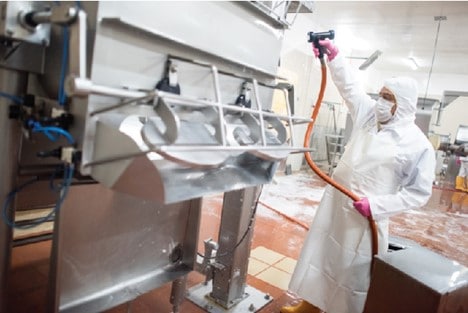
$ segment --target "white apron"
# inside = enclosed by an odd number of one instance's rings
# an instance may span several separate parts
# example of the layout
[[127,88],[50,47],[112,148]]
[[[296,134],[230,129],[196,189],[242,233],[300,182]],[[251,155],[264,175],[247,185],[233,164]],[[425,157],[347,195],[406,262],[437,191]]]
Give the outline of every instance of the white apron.
[[[352,204],[352,200],[334,188],[329,185],[326,189],[304,245],[289,287],[291,291],[295,292],[304,299],[328,313],[362,313],[364,306],[370,281],[371,243],[372,240],[368,220],[357,212]],[[357,131],[352,140],[347,146],[340,162],[334,172],[333,179],[352,191],[360,197],[395,193],[398,189],[398,180],[395,176],[396,157],[396,143],[391,137],[390,131],[377,133],[375,125]],[[379,253],[387,252],[388,242],[388,220],[384,219],[377,223],[379,235]]]

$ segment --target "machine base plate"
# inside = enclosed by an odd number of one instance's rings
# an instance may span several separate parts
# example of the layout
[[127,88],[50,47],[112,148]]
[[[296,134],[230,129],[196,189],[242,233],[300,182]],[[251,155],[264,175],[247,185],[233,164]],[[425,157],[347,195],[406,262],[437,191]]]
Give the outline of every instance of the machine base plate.
[[273,297],[266,293],[264,293],[252,287],[247,285],[245,289],[245,297],[232,307],[227,309],[214,301],[210,296],[212,289],[212,281],[209,281],[207,284],[203,283],[196,285],[188,290],[186,298],[209,313],[237,313],[256,312],[273,300]]

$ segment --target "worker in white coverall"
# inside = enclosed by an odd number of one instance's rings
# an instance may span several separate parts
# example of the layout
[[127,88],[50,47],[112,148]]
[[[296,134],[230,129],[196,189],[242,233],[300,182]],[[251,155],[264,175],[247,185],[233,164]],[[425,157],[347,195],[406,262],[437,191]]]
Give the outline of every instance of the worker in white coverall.
[[[435,169],[435,155],[432,145],[414,122],[418,95],[417,84],[413,79],[404,77],[394,78],[386,80],[379,94],[378,101],[374,100],[363,91],[347,66],[345,60],[331,41],[325,40],[319,42],[324,48],[332,78],[349,109],[354,125],[353,132],[342,157],[333,174],[333,179],[359,196],[361,200],[353,203],[349,198],[331,186],[327,186],[305,242],[299,259],[289,286],[290,291],[297,293],[303,300],[299,305],[280,309],[282,313],[313,313],[323,311],[330,313],[363,313],[365,302],[370,282],[371,246],[371,232],[367,217],[372,215],[378,226],[379,253],[386,253],[388,246],[388,217],[403,211],[418,208],[425,204],[431,195]],[[317,57],[319,51],[314,49]]]

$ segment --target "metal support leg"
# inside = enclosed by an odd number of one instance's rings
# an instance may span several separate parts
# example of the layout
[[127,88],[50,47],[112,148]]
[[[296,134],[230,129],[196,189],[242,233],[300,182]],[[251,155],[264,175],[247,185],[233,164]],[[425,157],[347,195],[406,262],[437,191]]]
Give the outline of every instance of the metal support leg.
[[[20,126],[18,122],[9,119],[8,106],[13,102],[4,98],[0,98],[0,127],[1,131],[0,144],[0,198],[3,204],[7,195],[13,188],[16,176],[18,154],[21,136]],[[10,259],[12,244],[12,231],[2,219],[0,222],[0,313],[7,312],[6,305],[6,291],[8,274],[10,266]],[[27,78],[26,74],[17,71],[13,71],[5,69],[0,69],[0,91],[16,96],[24,94],[26,88]],[[14,217],[14,213],[13,216],[7,216],[11,221]]]
[[211,265],[213,269],[213,279],[211,284],[202,283],[190,289],[188,297],[194,303],[202,307],[209,312],[253,312],[261,308],[273,299],[270,296],[246,285],[247,272],[254,224],[254,218],[253,214],[261,187],[252,187],[225,193],[219,235],[219,246],[215,263]]
[[219,237],[219,247],[216,262],[218,265],[214,271],[212,298],[224,307],[229,308],[241,300],[245,297],[244,293],[247,274],[248,260],[250,253],[251,240],[253,231],[254,221],[251,222],[252,214],[260,188],[258,186],[225,193],[224,198]]
[[179,313],[179,307],[180,305],[183,301],[185,297],[186,283],[187,279],[187,275],[185,275],[173,281],[172,286],[170,299],[170,303],[173,305],[173,309],[172,313]]

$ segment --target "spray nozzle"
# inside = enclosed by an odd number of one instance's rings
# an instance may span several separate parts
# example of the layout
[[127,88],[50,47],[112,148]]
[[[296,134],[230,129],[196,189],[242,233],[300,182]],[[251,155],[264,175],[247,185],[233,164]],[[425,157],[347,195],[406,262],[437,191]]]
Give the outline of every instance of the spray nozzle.
[[327,38],[333,41],[335,34],[333,30],[329,30],[328,32],[308,32],[309,38],[308,42],[313,42],[314,46],[319,49],[319,58],[323,59],[323,48],[319,43],[320,40],[324,40]]

